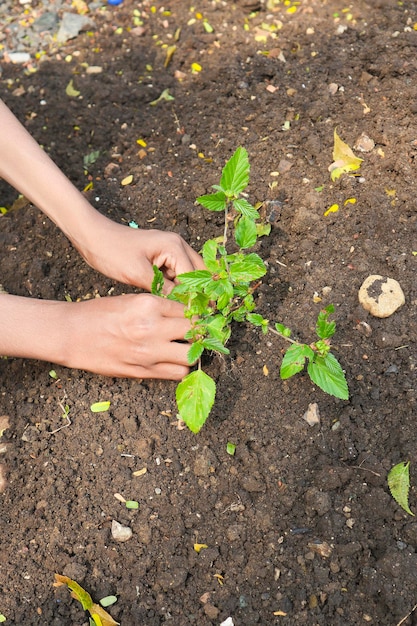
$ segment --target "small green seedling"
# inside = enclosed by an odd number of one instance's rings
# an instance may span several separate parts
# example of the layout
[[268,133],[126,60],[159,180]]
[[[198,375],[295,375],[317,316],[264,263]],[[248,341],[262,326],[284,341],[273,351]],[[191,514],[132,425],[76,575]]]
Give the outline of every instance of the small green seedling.
[[[215,400],[216,388],[215,381],[201,369],[201,358],[204,350],[226,355],[230,353],[227,345],[234,322],[248,322],[259,328],[265,336],[270,330],[292,344],[285,354],[280,376],[285,379],[302,370],[307,360],[307,371],[313,382],[326,392],[343,399],[348,399],[348,389],[342,368],[330,351],[330,338],[335,332],[335,323],[327,320],[334,307],[328,307],[319,314],[316,327],[318,340],[311,345],[301,344],[290,338],[291,331],[281,323],[272,328],[269,321],[255,311],[256,305],[254,294],[267,270],[265,263],[259,255],[251,250],[262,236],[270,234],[270,224],[262,223],[257,207],[252,206],[243,194],[249,182],[249,161],[247,152],[243,147],[239,147],[223,168],[219,185],[213,185],[214,193],[201,196],[196,200],[207,210],[224,213],[224,231],[220,237],[206,241],[202,249],[202,256],[207,269],[180,274],[176,285],[168,297],[185,305],[185,316],[191,321],[191,328],[184,338],[191,343],[188,353],[188,363],[198,367],[180,382],[176,390],[176,396],[180,417],[193,432],[197,433],[206,421]],[[164,282],[162,272],[155,266],[152,293],[161,296]]]
[[137,501],[127,500],[125,503],[126,508],[132,510],[136,510],[139,508],[139,504]]
[[2,623],[6,622],[6,617],[2,614],[0,614],[0,623]]
[[401,462],[391,468],[388,474],[387,479],[390,492],[395,501],[409,514],[414,516],[414,514],[409,507],[408,494],[409,496],[410,479],[409,470],[410,462]]
[[90,409],[93,413],[106,412],[110,407],[110,401],[100,401],[102,402],[97,402],[93,403],[90,407]]
[[235,444],[231,442],[227,442],[226,449],[227,454],[234,456],[236,451],[236,446]]
[[275,331],[282,337],[292,342],[285,354],[280,369],[280,378],[285,380],[302,371],[307,361],[307,372],[313,383],[329,394],[344,400],[348,399],[349,394],[346,379],[341,366],[330,350],[330,339],[335,333],[336,325],[334,321],[328,322],[329,315],[334,312],[334,305],[329,305],[319,313],[316,325],[316,332],[318,340],[309,345],[291,340],[291,330],[282,324],[275,324]]

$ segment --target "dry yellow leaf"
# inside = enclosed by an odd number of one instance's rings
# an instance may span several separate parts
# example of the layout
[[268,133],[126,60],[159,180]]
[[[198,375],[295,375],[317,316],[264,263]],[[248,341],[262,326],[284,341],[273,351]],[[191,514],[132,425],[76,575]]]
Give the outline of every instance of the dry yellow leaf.
[[130,185],[133,181],[133,175],[128,175],[128,176],[124,178],[121,182],[121,185],[124,186]]
[[145,467],[143,468],[139,469],[141,470],[134,471],[132,475],[136,477],[141,476],[147,473],[147,468]]
[[332,213],[337,212],[339,209],[339,205],[337,204],[333,204],[325,211],[324,215],[325,217]]
[[208,545],[204,544],[194,543],[194,549],[198,554],[203,549],[207,549],[208,547]]
[[70,97],[75,97],[79,96],[81,92],[80,92],[75,89],[73,84],[73,80],[71,79],[68,84],[66,88],[66,94]]
[[335,128],[334,134],[333,162],[328,168],[331,175],[332,182],[339,178],[343,174],[352,172],[358,170],[363,159],[355,156],[348,144],[342,141],[338,135]]

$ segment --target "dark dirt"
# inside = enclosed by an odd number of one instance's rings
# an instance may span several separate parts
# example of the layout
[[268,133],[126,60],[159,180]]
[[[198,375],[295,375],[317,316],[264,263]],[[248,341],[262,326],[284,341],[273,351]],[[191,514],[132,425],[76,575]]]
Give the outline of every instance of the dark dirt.
[[[414,2],[314,0],[282,2],[251,15],[244,3],[166,0],[165,4],[125,0],[121,6],[92,10],[95,27],[60,47],[52,42],[31,69],[2,60],[1,93],[5,101],[80,190],[88,184],[82,157],[98,150],[101,156],[90,168],[92,204],[117,221],[180,232],[197,250],[205,239],[221,234],[221,218],[195,205],[196,196],[209,190],[238,144],[248,149],[251,165],[250,200],[261,202],[273,229],[257,250],[270,266],[258,296],[259,311],[290,326],[303,341],[311,341],[318,310],[332,301],[336,307],[335,353],[345,369],[351,396],[346,403],[325,395],[302,376],[283,383],[278,376],[284,343],[240,326],[230,342],[232,359],[207,361],[219,387],[215,409],[199,436],[177,428],[173,382],[116,380],[57,367],[58,382],[47,374],[54,364],[13,359],[1,360],[1,413],[10,416],[11,426],[5,433],[8,487],[1,497],[0,610],[11,624],[61,626],[88,624],[87,616],[64,588],[52,588],[55,571],[76,579],[97,599],[116,593],[119,602],[108,610],[123,626],[218,625],[231,616],[235,625],[389,625],[417,623],[417,522],[394,502],[385,483],[388,470],[399,461],[411,460],[410,508],[416,510],[417,289],[416,284],[417,216],[416,209],[417,103],[417,11]],[[106,297],[129,290],[88,269],[62,234],[34,206],[11,211],[0,218],[2,285],[11,293],[40,298]],[[357,291],[369,273],[396,278],[403,288],[407,303],[388,319],[373,318],[358,304]],[[334,129],[353,147],[363,132],[375,141],[374,149],[362,155],[361,177],[344,176],[332,184],[329,173]],[[113,518],[133,529],[133,538],[125,544],[116,543],[109,532]],[[301,418],[311,402],[318,402],[321,425],[311,427]],[[176,51],[168,67],[164,67],[166,48],[180,28]],[[18,194],[2,183],[2,206],[11,206]],[[114,496],[115,492],[140,503],[139,511],[129,511]],[[90,403],[110,399],[110,411],[92,415]],[[149,106],[167,88],[176,100]],[[71,425],[55,432],[63,423],[61,405],[68,405]],[[144,33],[133,29],[135,8],[144,22]],[[71,79],[80,96],[68,97],[65,89]],[[215,32],[206,33],[197,12],[207,19]],[[237,444],[234,458],[225,453],[228,440]],[[123,177],[133,173],[133,185],[121,186]],[[264,25],[282,26],[273,38]],[[88,74],[87,66],[101,66],[102,74]],[[190,64],[199,63],[203,69],[193,75]],[[208,545],[197,555],[194,542]],[[340,211],[323,216],[337,202]],[[132,476],[143,467],[147,474]]]

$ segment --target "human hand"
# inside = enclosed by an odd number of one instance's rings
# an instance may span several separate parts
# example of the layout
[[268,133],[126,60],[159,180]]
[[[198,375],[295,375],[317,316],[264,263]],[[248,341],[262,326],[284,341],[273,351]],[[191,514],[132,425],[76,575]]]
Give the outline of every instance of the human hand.
[[154,275],[152,266],[156,265],[163,272],[165,280],[163,293],[167,294],[172,290],[177,275],[197,269],[205,269],[202,258],[178,234],[156,230],[144,230],[134,229],[114,222],[97,213],[93,223],[86,231],[82,242],[74,243],[88,264],[102,273],[121,282],[150,290]]
[[71,368],[86,370],[99,374],[118,377],[168,379],[180,381],[188,372],[187,354],[190,344],[177,342],[183,339],[190,326],[189,320],[185,319],[182,304],[148,294],[130,295],[108,297],[75,303],[62,303],[65,307],[65,319],[60,326],[64,335],[64,348],[60,350],[63,357],[59,360],[50,359]]

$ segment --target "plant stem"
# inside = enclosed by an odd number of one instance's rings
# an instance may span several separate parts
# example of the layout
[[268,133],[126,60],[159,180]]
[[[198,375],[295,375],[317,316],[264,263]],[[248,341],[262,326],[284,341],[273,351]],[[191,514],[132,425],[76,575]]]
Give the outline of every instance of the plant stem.
[[297,341],[285,336],[279,332],[275,329],[270,327],[268,327],[268,330],[274,334],[275,334],[287,341],[293,344],[299,345],[303,345],[301,343]]

